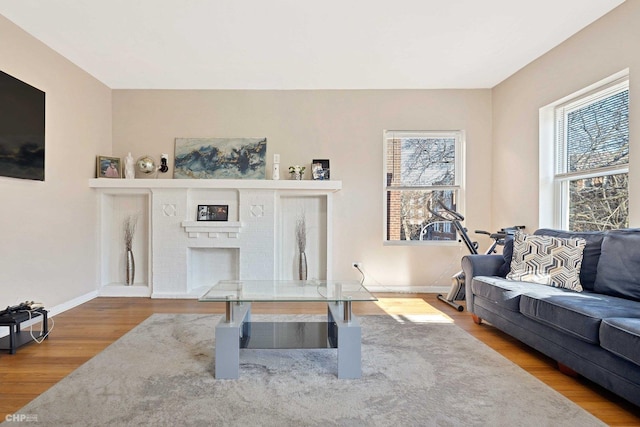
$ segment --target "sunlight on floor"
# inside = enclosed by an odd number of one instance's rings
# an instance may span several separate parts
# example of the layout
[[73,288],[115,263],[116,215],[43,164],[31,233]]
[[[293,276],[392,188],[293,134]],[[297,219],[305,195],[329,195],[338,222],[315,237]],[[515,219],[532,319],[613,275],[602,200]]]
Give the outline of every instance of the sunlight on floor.
[[378,307],[395,319],[400,323],[453,323],[453,319],[430,304],[419,298],[379,298],[376,303]]

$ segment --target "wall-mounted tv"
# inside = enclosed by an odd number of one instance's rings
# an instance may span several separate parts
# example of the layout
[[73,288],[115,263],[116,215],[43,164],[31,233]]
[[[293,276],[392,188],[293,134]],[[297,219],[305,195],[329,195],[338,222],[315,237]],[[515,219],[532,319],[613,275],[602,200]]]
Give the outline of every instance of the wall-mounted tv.
[[45,92],[38,89],[10,75],[0,71],[0,176],[44,181],[45,175]]

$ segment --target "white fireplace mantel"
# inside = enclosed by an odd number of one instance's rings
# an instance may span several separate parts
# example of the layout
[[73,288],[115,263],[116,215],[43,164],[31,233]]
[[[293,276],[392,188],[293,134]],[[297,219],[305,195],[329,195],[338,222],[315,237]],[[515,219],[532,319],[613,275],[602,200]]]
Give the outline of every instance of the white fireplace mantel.
[[214,238],[219,236],[219,233],[225,233],[227,237],[233,238],[237,238],[243,224],[239,222],[233,222],[223,221],[217,222],[195,221],[183,221],[182,226],[191,238],[196,238],[200,236],[200,233],[206,233],[209,237]]
[[[342,181],[282,180],[247,180],[117,179],[100,178],[89,180],[89,186],[98,192],[100,204],[99,238],[100,242],[100,294],[112,296],[150,296],[154,298],[196,298],[219,279],[297,279],[297,250],[295,234],[296,221],[304,214],[309,232],[306,253],[309,264],[309,279],[331,279],[332,253],[332,194],[342,189]],[[138,215],[138,228],[134,244],[136,259],[136,275],[133,287],[124,285],[124,253],[122,242],[122,222],[130,215]],[[196,221],[197,206],[203,204],[220,204],[228,206],[228,221]]]
[[328,191],[333,192],[341,190],[342,186],[342,181],[322,180],[249,180],[225,179],[124,179],[98,178],[89,180],[89,186],[92,188],[111,189],[158,189],[162,188],[169,189],[252,189],[275,190]]

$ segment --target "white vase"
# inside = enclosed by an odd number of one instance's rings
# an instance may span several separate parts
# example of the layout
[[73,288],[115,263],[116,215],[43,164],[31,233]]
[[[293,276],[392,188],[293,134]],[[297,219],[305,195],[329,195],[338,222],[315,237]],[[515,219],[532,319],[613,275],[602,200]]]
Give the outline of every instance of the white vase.
[[125,162],[125,171],[124,169],[126,179],[134,179],[135,177],[135,173],[134,160],[130,152],[129,152],[125,159],[124,164]]

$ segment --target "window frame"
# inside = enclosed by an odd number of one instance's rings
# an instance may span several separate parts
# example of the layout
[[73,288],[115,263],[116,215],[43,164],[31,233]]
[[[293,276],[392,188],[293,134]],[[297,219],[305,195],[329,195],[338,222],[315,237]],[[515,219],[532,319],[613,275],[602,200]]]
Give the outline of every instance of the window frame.
[[[464,210],[464,162],[465,132],[461,130],[426,130],[422,131],[390,130],[383,130],[383,172],[382,176],[383,224],[382,229],[383,245],[418,246],[428,246],[439,245],[451,246],[459,244],[458,238],[451,240],[388,240],[388,211],[387,198],[390,191],[435,191],[450,190],[454,191],[458,210]],[[401,138],[454,138],[455,142],[454,151],[454,185],[444,185],[404,186],[387,184],[388,162],[388,141]]]
[[570,198],[569,186],[571,181],[625,173],[629,174],[629,163],[573,172],[568,172],[566,159],[567,145],[566,141],[567,133],[567,117],[569,113],[629,89],[629,73],[626,69],[540,109],[540,188],[539,209],[540,217],[539,226],[567,230],[569,226]]

